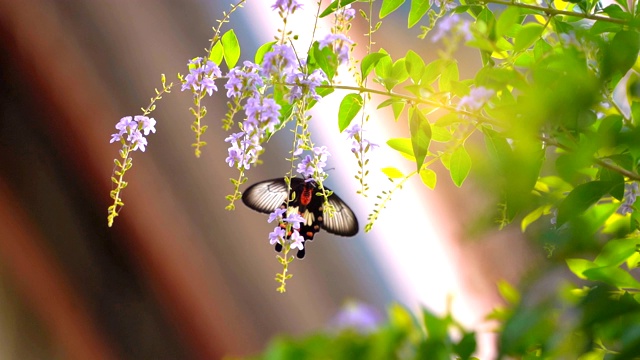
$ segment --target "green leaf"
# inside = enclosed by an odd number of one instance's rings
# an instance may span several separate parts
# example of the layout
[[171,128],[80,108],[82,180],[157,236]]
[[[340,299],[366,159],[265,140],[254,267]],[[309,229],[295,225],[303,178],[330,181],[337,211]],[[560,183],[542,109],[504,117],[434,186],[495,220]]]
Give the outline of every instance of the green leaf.
[[236,64],[240,57],[241,52],[239,42],[233,29],[231,29],[222,36],[221,41],[224,51],[224,59],[229,69],[233,68]]
[[221,42],[219,40],[212,48],[210,53],[208,59],[213,62],[217,65],[220,65],[223,59],[224,55],[224,50]]
[[521,222],[521,230],[524,234],[528,226],[540,218],[545,212],[545,210],[548,210],[548,206],[540,206],[525,216]]
[[321,18],[331,14],[338,9],[338,5],[342,6],[343,7],[357,1],[358,0],[334,0],[320,15]]
[[636,248],[640,243],[640,239],[635,238],[626,238],[624,239],[616,239],[608,241],[602,249],[594,261],[595,264],[599,266],[618,266],[625,262],[628,258],[636,252]]
[[429,146],[432,134],[431,131],[431,127],[427,119],[418,108],[412,108],[412,109],[409,121],[409,125],[411,136],[411,142],[413,150],[413,153],[416,159],[417,170],[420,170],[428,153]]
[[406,70],[409,75],[411,79],[415,84],[419,83],[421,79],[425,69],[425,64],[423,60],[415,51],[409,50],[405,56],[405,63]]
[[394,11],[398,8],[403,4],[405,0],[383,0],[381,8],[379,14],[379,18],[382,19]]
[[404,100],[399,100],[401,101],[396,101],[391,104],[394,115],[395,120],[397,121],[399,118],[406,104],[406,101]]
[[520,9],[514,6],[509,6],[502,12],[497,20],[496,25],[496,36],[499,38],[509,33],[512,26],[519,22],[520,14]]
[[577,217],[583,213],[610,191],[613,185],[611,182],[605,181],[593,181],[579,185],[572,190],[558,207],[557,226],[561,225],[568,221]]
[[393,65],[392,68],[391,77],[395,80],[395,84],[404,82],[409,76],[408,71],[407,73],[406,61],[404,58],[400,58],[402,59],[398,59]]
[[423,315],[423,319],[428,336],[430,340],[438,342],[445,342],[448,338],[448,331],[447,333],[448,322],[446,319],[442,319],[424,307],[422,310]]
[[450,61],[446,66],[440,76],[438,86],[439,86],[439,90],[443,92],[447,92],[452,90],[452,86],[451,81],[459,81],[459,75],[458,66],[455,61]]
[[338,117],[339,125],[339,131],[341,132],[348,127],[353,119],[358,113],[362,108],[363,104],[363,100],[360,94],[353,93],[345,96],[341,102],[339,109]]
[[265,54],[271,51],[273,47],[274,44],[276,44],[276,41],[271,41],[273,42],[268,42],[264,44],[259,47],[255,54],[254,61],[256,64],[261,65]]
[[464,334],[458,343],[454,345],[454,351],[458,354],[460,359],[471,359],[471,356],[476,350],[477,343],[476,342],[475,332],[465,332]]
[[402,153],[411,157],[415,157],[412,145],[411,138],[392,138],[387,141],[387,145],[398,152]]
[[628,20],[632,18],[632,15],[622,9],[619,5],[613,4],[611,4],[604,8],[603,12],[610,16],[611,18],[615,18],[619,19]]
[[628,272],[616,266],[610,266],[608,267],[598,267],[585,270],[582,275],[588,279],[594,281],[601,281],[620,288],[627,288],[640,289],[640,283]]
[[616,33],[622,29],[622,25],[616,23],[608,22],[610,21],[597,20],[590,29],[590,32],[594,35],[599,35],[603,33],[611,32]]
[[517,289],[515,288],[505,280],[499,280],[497,284],[499,292],[501,296],[507,303],[514,305],[520,303],[520,295]]
[[426,186],[433,190],[435,188],[437,181],[437,176],[436,172],[431,169],[424,167],[420,170],[419,174],[422,181]]
[[485,145],[490,158],[498,167],[502,171],[508,170],[507,168],[512,157],[513,152],[510,146],[504,136],[487,127],[482,127],[482,129],[484,136]]
[[327,76],[329,80],[333,79],[336,73],[338,65],[339,65],[338,61],[337,56],[329,46],[319,49],[319,43],[316,41],[310,51],[307,63],[309,72],[319,68],[323,70]]
[[570,270],[577,276],[582,279],[586,279],[586,277],[582,274],[587,270],[598,266],[592,262],[584,259],[578,259],[570,258],[565,260]]
[[432,125],[432,141],[437,142],[446,143],[452,140],[453,138],[453,134],[449,130],[444,127],[440,126],[436,123],[436,124]]
[[401,178],[405,177],[405,176],[402,171],[394,167],[386,167],[381,169],[382,172],[388,177],[392,179]]
[[470,171],[472,163],[469,155],[463,145],[459,145],[456,149],[451,156],[450,163],[450,171],[451,177],[453,181],[456,186],[460,187],[468,175]]
[[543,57],[550,53],[553,49],[544,39],[540,39],[535,42],[534,49],[534,59],[537,61],[541,60]]
[[544,27],[537,23],[530,22],[530,23],[525,24],[515,38],[514,47],[514,51],[520,51],[526,49],[530,46],[537,40],[541,37]]
[[408,29],[416,25],[428,11],[431,5],[429,0],[411,0],[411,5],[409,13],[408,22]]
[[[378,78],[382,79],[386,78],[390,76],[392,71],[393,62],[390,56],[383,56],[375,62],[375,73]],[[379,49],[379,53],[388,55],[384,49]]]
[[438,59],[426,65],[420,82],[423,86],[432,84],[435,80],[439,77],[447,63],[447,61],[443,59]]
[[388,315],[389,321],[392,327],[409,332],[412,330],[414,321],[412,315],[405,308],[400,305],[396,304],[392,304],[388,309],[389,317]]
[[[366,78],[371,71],[378,63],[381,59],[385,57],[389,57],[388,53],[382,52],[374,52],[376,53],[371,53],[367,55],[363,58],[360,66],[361,70],[362,78]],[[385,50],[380,50],[383,51]]]
[[616,34],[605,50],[602,65],[602,78],[607,79],[615,76],[616,83],[635,63],[638,57],[640,50],[640,35],[637,31],[627,30],[622,30]]

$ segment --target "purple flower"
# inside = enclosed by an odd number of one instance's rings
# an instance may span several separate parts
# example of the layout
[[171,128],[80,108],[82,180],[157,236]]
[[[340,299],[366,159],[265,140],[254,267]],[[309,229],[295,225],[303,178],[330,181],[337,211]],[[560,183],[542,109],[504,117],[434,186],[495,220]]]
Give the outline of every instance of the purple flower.
[[231,167],[238,163],[241,163],[243,159],[243,154],[242,150],[236,147],[232,147],[228,149],[228,153],[229,155],[225,160],[229,165]]
[[302,160],[297,166],[297,172],[301,174],[306,178],[306,177],[310,177],[314,174],[314,170],[312,162],[312,158],[310,155],[306,155]]
[[434,3],[440,8],[442,8],[444,6],[447,11],[453,10],[454,7],[455,9],[455,5],[454,1],[450,0],[432,0],[430,1],[431,5],[434,5]]
[[470,94],[461,98],[458,104],[457,108],[458,110],[465,107],[470,111],[476,111],[480,109],[495,93],[495,91],[481,86],[471,89]]
[[202,79],[201,86],[201,90],[203,90],[207,92],[209,96],[211,96],[213,92],[218,90],[216,85],[215,84],[214,80],[208,77],[206,77]]
[[357,135],[359,135],[362,131],[361,127],[357,122],[350,127],[345,130],[347,132],[348,136],[348,138],[353,138]]
[[470,24],[468,20],[464,19],[457,14],[454,14],[450,16],[443,18],[437,22],[437,26],[436,30],[432,35],[431,41],[436,42],[445,36],[448,35],[457,33],[462,35],[465,39],[467,41],[471,40],[472,36],[469,27]]
[[307,75],[293,72],[287,75],[286,83],[292,86],[289,93],[286,98],[291,102],[303,98],[307,101],[312,99],[316,100],[320,100],[321,97],[316,93],[316,87],[320,85],[328,79],[324,71],[320,69],[316,69],[311,74]]
[[119,131],[111,135],[110,143],[117,141],[123,142],[125,146],[127,142],[131,152],[140,149],[140,151],[144,152],[148,143],[145,137],[147,135],[151,132],[155,133],[155,126],[156,122],[155,119],[140,115],[139,115],[133,117],[129,116],[122,117],[114,127]]
[[301,9],[302,9],[303,5],[298,3],[296,0],[276,0],[275,4],[271,6],[273,10],[278,10],[282,13],[289,13],[293,14],[296,10]]
[[260,72],[261,75],[267,77],[273,76],[279,78],[291,72],[298,64],[296,56],[292,48],[287,45],[274,45],[271,51],[265,54],[263,60]]
[[136,129],[128,136],[127,141],[133,145],[132,151],[134,151],[138,149],[140,149],[140,151],[145,152],[145,148],[147,144],[148,144],[146,139],[140,131]]
[[302,138],[298,138],[297,141],[296,147],[293,153],[294,157],[295,156],[301,155],[304,150],[302,147],[304,145],[304,141]]
[[243,69],[235,68],[231,69],[227,74],[228,80],[224,87],[227,89],[227,97],[231,98],[235,97],[236,98],[240,97],[244,94],[248,94],[252,96],[256,96],[258,92],[258,88],[264,85],[263,80],[259,73],[258,74],[259,69],[257,65],[249,61],[245,61]]
[[116,129],[119,130],[119,134],[122,135],[133,129],[137,127],[137,123],[133,119],[131,116],[127,116],[120,119],[120,120],[115,126]]
[[243,132],[237,132],[239,133],[234,133],[227,137],[224,141],[227,142],[232,143],[236,143],[246,134]]
[[333,50],[336,54],[340,63],[343,64],[347,64],[349,61],[349,52],[350,46],[354,43],[346,35],[342,34],[329,34],[323,39],[319,40],[319,48],[321,49],[327,46],[333,46]]
[[220,69],[216,64],[209,60],[204,64],[202,64],[203,59],[200,57],[189,61],[188,64],[190,71],[184,78],[181,90],[184,91],[190,89],[196,94],[206,92],[211,96],[213,92],[218,90],[214,82],[215,79],[222,76]]
[[303,250],[304,246],[304,238],[299,234],[297,230],[294,230],[291,236],[291,240],[293,241],[291,245],[291,249],[294,249]]
[[632,213],[634,209],[633,206],[635,204],[637,197],[640,193],[639,186],[637,182],[631,183],[625,183],[625,188],[623,201],[622,205],[618,208],[617,213],[621,215],[625,215],[629,213]]
[[349,21],[353,19],[355,16],[356,10],[351,8],[351,5],[349,4],[336,11],[337,15],[341,16],[343,17],[345,21]]
[[286,209],[282,208],[277,208],[275,211],[270,214],[268,219],[268,223],[270,223],[276,220],[280,221],[279,220],[283,217],[282,216],[286,211]]
[[272,133],[275,129],[275,126],[279,124],[280,106],[273,99],[269,98],[252,97],[248,99],[245,108],[245,113],[247,117],[243,124],[244,129],[247,133],[258,132],[260,135],[267,130]]
[[284,239],[285,235],[285,230],[279,226],[278,226],[274,228],[273,232],[269,233],[270,244],[273,245],[277,243],[281,243],[281,240]]
[[285,218],[284,217],[283,221],[291,224],[294,229],[298,229],[300,228],[300,224],[305,222],[305,220],[299,213],[295,212],[290,214]]
[[118,133],[114,133],[113,135],[112,133],[112,139],[111,137],[110,143],[112,143],[116,141],[120,141],[122,140],[122,136]]
[[149,135],[150,132],[155,133],[156,131],[155,127],[156,121],[154,118],[150,118],[146,116],[135,116],[135,120],[136,120],[138,124],[141,124],[141,127],[145,136]]
[[327,158],[331,155],[328,150],[326,146],[322,146],[320,147],[315,147],[314,146],[313,151],[316,156],[322,162],[326,162]]
[[355,153],[368,152],[366,151],[372,150],[380,146],[379,145],[363,137],[364,128],[363,130],[360,125],[356,123],[351,126],[351,127],[346,129],[347,137],[348,139],[352,139],[351,151]]
[[382,316],[376,309],[369,305],[359,302],[350,302],[344,306],[342,310],[338,313],[332,321],[332,326],[339,330],[347,329],[351,329],[362,332],[369,332],[375,330],[382,322]]
[[372,142],[366,139],[362,139],[361,141],[353,141],[351,149],[351,151],[355,153],[356,152],[358,153],[364,151],[366,152],[370,150],[374,150],[374,149],[379,147],[379,144],[375,143]]

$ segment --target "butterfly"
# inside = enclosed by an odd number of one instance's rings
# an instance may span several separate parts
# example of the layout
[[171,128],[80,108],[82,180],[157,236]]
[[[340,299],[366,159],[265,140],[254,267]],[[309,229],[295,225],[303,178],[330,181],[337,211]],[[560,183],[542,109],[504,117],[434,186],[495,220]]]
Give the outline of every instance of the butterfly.
[[[248,207],[259,212],[270,214],[279,208],[286,209],[287,214],[297,211],[301,217],[306,220],[300,224],[299,234],[304,238],[303,243],[312,240],[315,234],[321,229],[333,234],[344,236],[353,236],[357,234],[359,228],[357,218],[349,206],[334,193],[328,196],[328,202],[335,210],[332,215],[325,214],[323,207],[324,197],[316,193],[317,183],[311,179],[305,179],[293,176],[290,183],[293,196],[290,196],[287,185],[284,178],[277,178],[256,183],[250,186],[242,195],[242,201]],[[303,245],[303,249],[299,250],[296,256],[301,259],[305,256],[306,245]],[[278,253],[282,250],[282,244],[276,242],[275,249]],[[330,191],[330,189],[324,187],[325,190]]]

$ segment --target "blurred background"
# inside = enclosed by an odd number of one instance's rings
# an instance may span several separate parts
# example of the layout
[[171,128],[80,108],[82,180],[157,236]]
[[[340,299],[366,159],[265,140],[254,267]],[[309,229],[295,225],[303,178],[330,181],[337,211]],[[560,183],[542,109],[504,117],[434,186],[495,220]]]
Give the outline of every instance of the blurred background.
[[[383,312],[394,300],[415,310],[424,305],[442,313],[451,294],[454,312],[467,326],[483,329],[482,354],[492,355],[491,327],[482,322],[485,314],[500,301],[494,285],[498,279],[516,281],[535,257],[512,230],[470,238],[464,229],[488,204],[471,182],[458,190],[443,172],[435,192],[427,190],[416,178],[397,194],[371,232],[348,240],[321,232],[309,246],[306,259],[291,264],[292,277],[284,295],[276,292],[275,274],[281,270],[266,236],[272,228],[263,216],[239,205],[234,212],[225,211],[225,195],[233,191],[229,179],[238,175],[224,161],[227,153],[220,121],[225,110],[223,80],[216,83],[222,91],[206,101],[207,146],[199,160],[192,155],[191,94],[181,92],[175,73],[187,73],[187,59],[203,55],[216,22],[229,7],[225,0],[82,1],[78,0],[0,0],[0,253],[0,359],[209,359],[256,354],[275,335],[286,333],[294,336],[327,329],[347,300],[362,301]],[[411,171],[411,164],[391,153],[383,143],[391,136],[407,136],[405,125],[382,113],[366,134],[383,145],[372,161],[369,198],[356,195],[355,162],[344,134],[338,134],[336,116],[340,93],[326,98],[313,121],[315,141],[331,148],[329,186],[354,208],[362,227],[378,193],[391,187],[376,168],[393,165]],[[133,154],[133,168],[125,175],[129,185],[122,194],[125,205],[111,229],[106,220],[113,163],[120,147],[108,143],[116,123],[122,116],[139,114],[160,83],[161,72],[177,85],[159,104],[152,116],[158,121],[146,152]],[[258,1],[233,14],[231,24],[240,38],[244,60],[253,60],[253,51],[276,34],[279,18],[270,9],[271,1]],[[409,41],[415,41],[414,49],[435,60],[438,47],[428,40],[417,40],[418,29],[406,33],[406,11],[389,20],[375,36],[374,50],[383,46],[396,57],[403,56]],[[279,134],[268,144],[263,166],[250,170],[250,182],[282,176],[289,169],[284,159],[291,144],[289,134]],[[472,76],[480,64],[477,53],[471,52],[460,65],[462,78]],[[310,35],[309,22],[302,17],[290,29],[307,39]],[[355,22],[353,36],[365,33],[364,23]],[[304,9],[308,16],[316,12],[312,1]]]

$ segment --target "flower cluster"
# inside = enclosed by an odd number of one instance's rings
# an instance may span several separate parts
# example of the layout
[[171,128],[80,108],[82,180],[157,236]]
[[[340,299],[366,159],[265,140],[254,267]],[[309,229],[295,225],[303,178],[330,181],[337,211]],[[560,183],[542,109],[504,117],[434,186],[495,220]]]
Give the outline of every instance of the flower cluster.
[[311,100],[320,100],[321,97],[316,93],[316,87],[320,85],[328,79],[324,71],[320,69],[316,69],[312,73],[308,75],[298,72],[293,72],[288,75],[286,80],[288,85],[291,85],[290,91],[286,97],[288,101],[293,102],[299,100],[303,100],[305,103]]
[[351,150],[357,160],[359,168],[357,172],[356,178],[360,183],[361,187],[357,192],[365,196],[369,187],[365,180],[365,178],[368,172],[365,168],[369,161],[365,154],[372,150],[380,146],[379,145],[363,137],[364,130],[359,124],[355,123],[351,127],[346,129],[347,139],[351,139]]
[[617,211],[618,214],[625,215],[633,212],[634,208],[633,205],[635,204],[637,197],[640,193],[638,182],[634,182],[630,184],[625,182],[624,200],[622,204]]
[[243,64],[243,68],[235,67],[230,70],[227,75],[228,79],[227,83],[225,85],[225,89],[227,89],[227,97],[231,99],[239,99],[245,97],[257,96],[259,93],[259,88],[265,85],[263,79],[259,73],[260,69],[258,65],[246,60]]
[[191,89],[196,94],[204,94],[205,91],[210,97],[213,92],[218,90],[214,80],[222,76],[220,69],[215,63],[209,60],[203,64],[203,60],[201,56],[188,62],[188,64],[190,71],[182,80],[183,84],[181,90],[183,91]]
[[481,86],[471,89],[470,94],[461,98],[461,99],[457,106],[458,110],[465,108],[470,111],[476,111],[482,108],[485,103],[488,102],[491,97],[495,95],[495,91]]
[[436,42],[445,37],[451,35],[456,35],[460,36],[466,40],[464,41],[470,41],[473,37],[473,36],[470,30],[470,24],[469,20],[462,18],[459,14],[454,14],[438,21],[436,30],[433,34],[431,40],[432,42]]
[[331,323],[332,327],[338,330],[348,329],[355,330],[362,333],[367,333],[376,329],[383,322],[383,317],[373,306],[360,302],[349,302],[344,306],[334,318]]
[[276,0],[275,4],[270,7],[274,10],[278,10],[281,14],[285,14],[288,13],[292,14],[297,10],[302,9],[303,5],[299,3],[295,0]]
[[[286,240],[290,240],[292,249],[304,250],[303,249],[304,238],[299,234],[300,224],[305,221],[303,217],[296,212],[293,212],[284,217],[286,209],[282,208],[279,208],[269,215],[268,224],[276,220],[278,224],[269,235],[270,245],[280,244],[283,245]],[[286,224],[290,224],[292,231],[288,237],[286,233],[288,226],[290,226]]]
[[335,16],[333,29],[331,29],[331,33],[318,41],[319,50],[329,46],[337,56],[339,63],[343,65],[349,63],[350,48],[355,43],[346,36],[351,26],[351,21],[355,16],[356,10],[351,8],[351,5],[347,5],[335,11],[334,16]]
[[363,135],[364,129],[362,129],[360,125],[356,123],[349,128],[345,130],[348,135],[347,139],[352,139],[351,151],[354,153],[359,154],[363,152],[367,152],[376,148],[380,146],[379,145],[370,141],[370,140],[364,138]]
[[[326,146],[312,148],[313,156],[307,154],[298,165],[296,171],[306,178],[312,178],[322,181],[326,176],[324,169],[327,159],[330,154]],[[294,153],[294,155],[298,155],[303,152],[299,147]]]
[[354,42],[347,37],[346,35],[342,34],[329,34],[319,41],[319,48],[321,49],[330,45],[337,56],[340,64],[349,64],[349,53],[351,46]]
[[298,67],[298,63],[294,50],[288,45],[273,45],[272,51],[268,52],[264,57],[261,65],[260,74],[266,78],[273,77],[278,79],[291,73]]
[[279,115],[280,107],[273,99],[254,96],[248,99],[245,108],[245,112],[246,118],[242,124],[243,131],[233,134],[226,138],[224,142],[229,142],[231,145],[228,150],[229,155],[226,160],[230,167],[235,166],[240,169],[249,169],[251,165],[257,161],[259,153],[262,149],[261,144],[266,134],[275,132],[275,128],[279,123]]
[[114,127],[119,131],[113,134],[110,143],[118,141],[127,146],[129,150],[134,151],[139,149],[140,151],[144,152],[148,143],[146,138],[151,132],[156,133],[155,125],[156,123],[155,119],[140,115],[132,117],[130,116],[123,117]]

